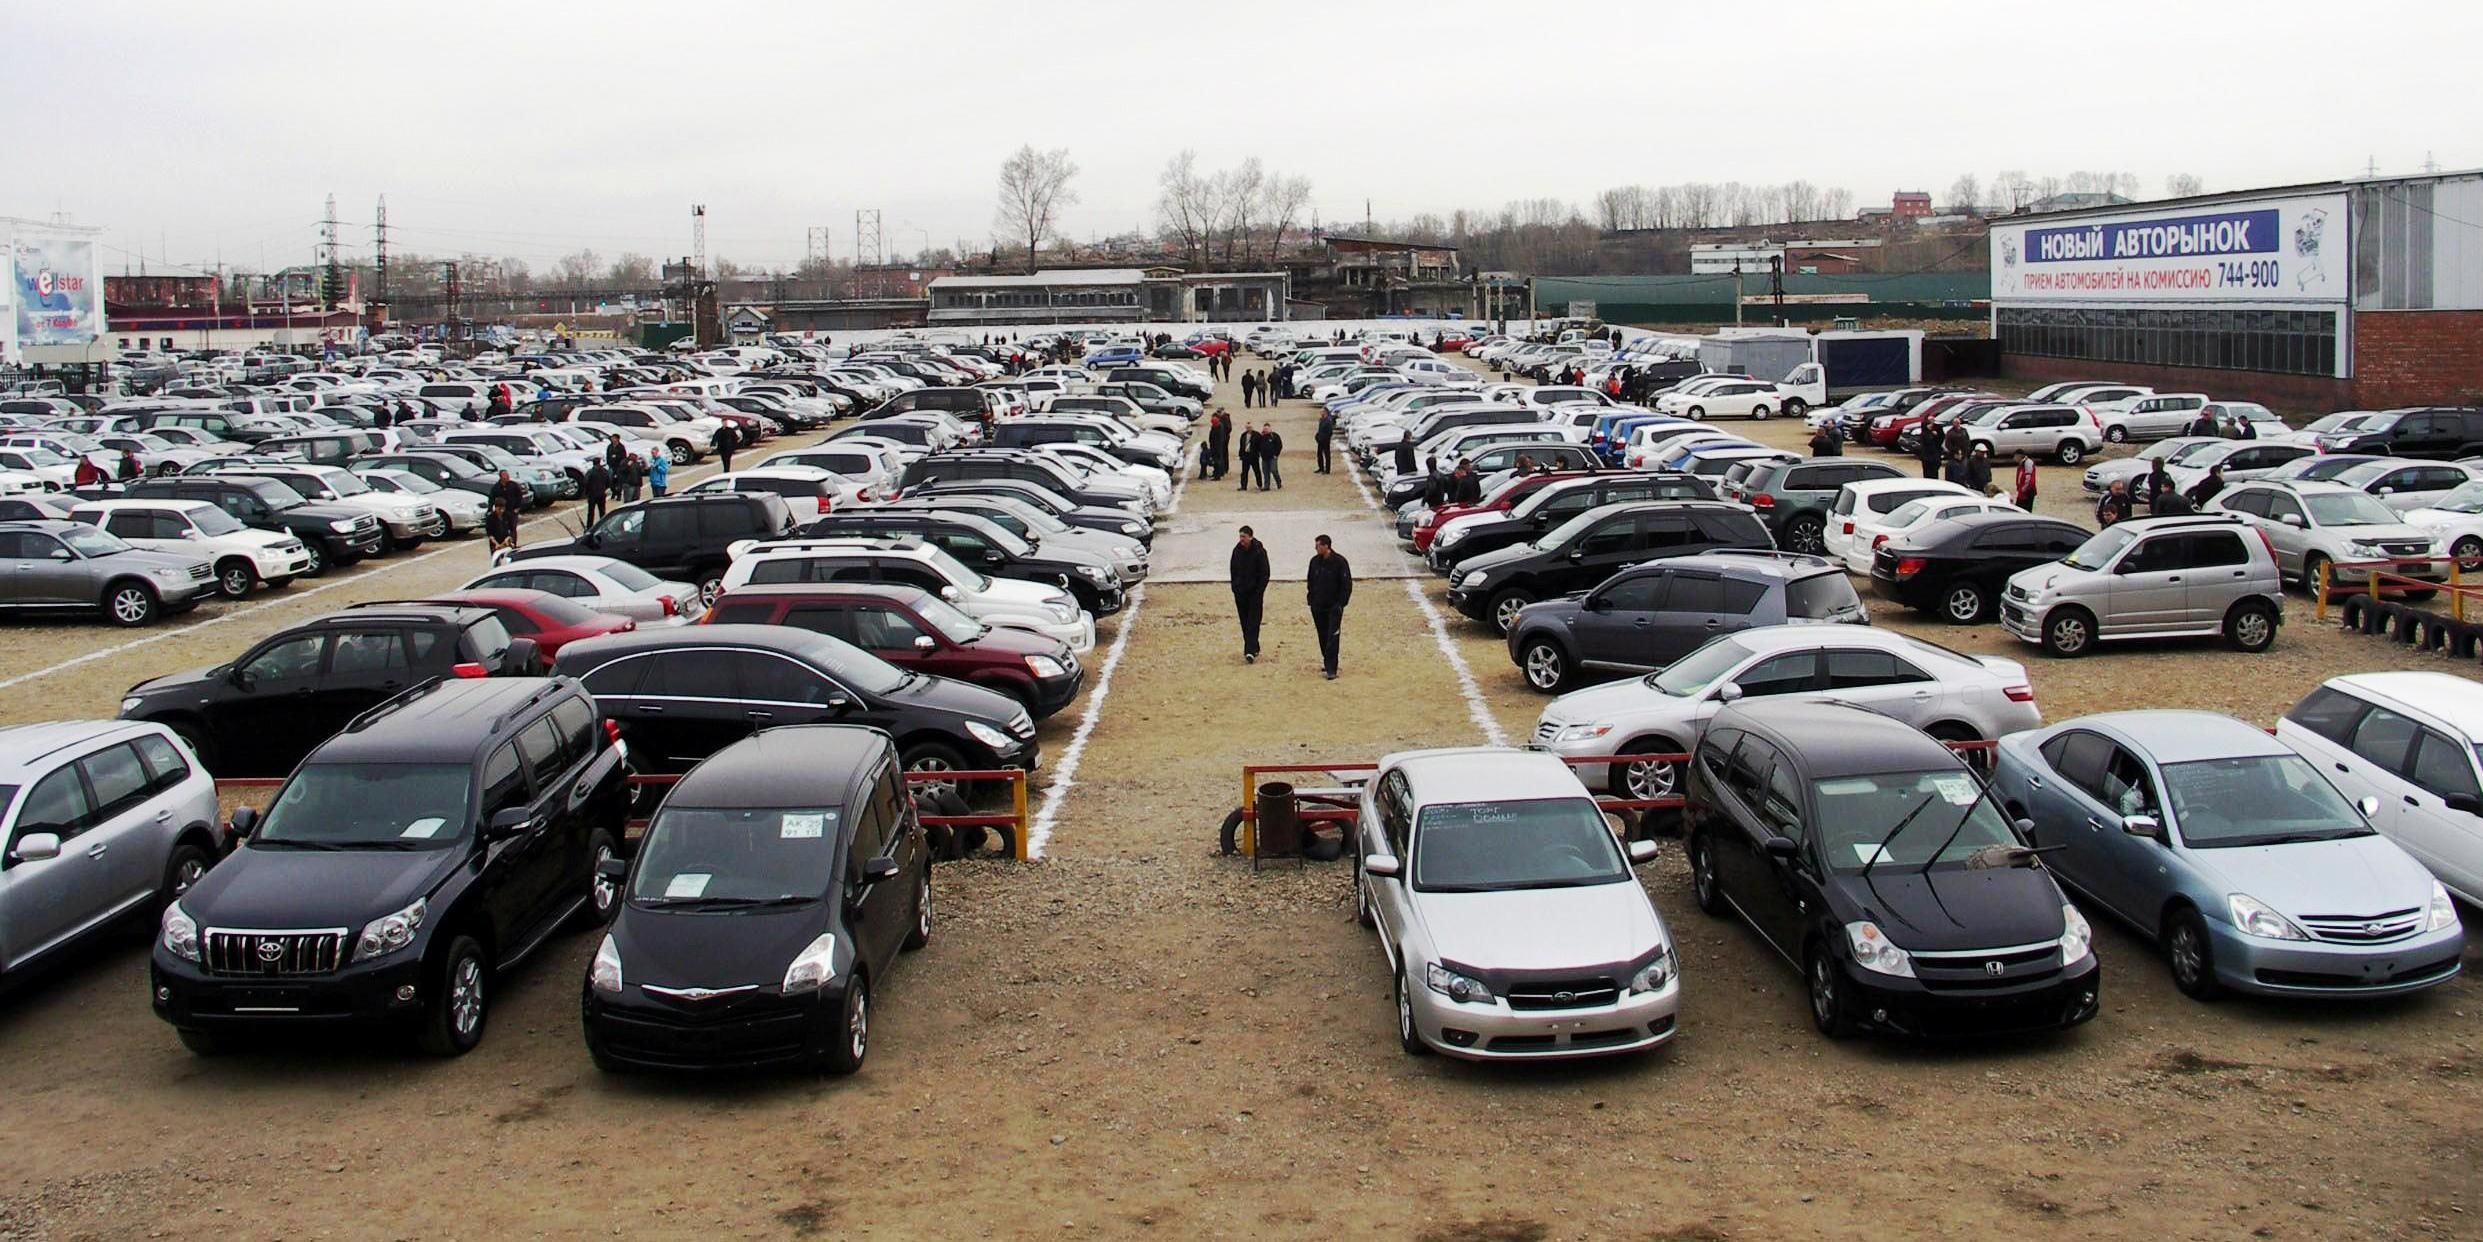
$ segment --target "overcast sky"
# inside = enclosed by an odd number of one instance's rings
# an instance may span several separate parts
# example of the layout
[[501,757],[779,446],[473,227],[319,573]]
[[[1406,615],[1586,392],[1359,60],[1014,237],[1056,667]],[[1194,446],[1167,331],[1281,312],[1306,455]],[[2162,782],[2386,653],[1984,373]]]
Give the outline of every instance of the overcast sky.
[[690,203],[708,206],[710,252],[756,267],[800,262],[810,225],[829,226],[835,256],[852,255],[856,208],[879,208],[891,255],[990,238],[997,165],[1020,144],[1068,147],[1080,168],[1066,230],[1080,239],[1152,224],[1157,171],[1185,146],[1210,170],[1252,157],[1309,179],[1322,221],[1398,218],[1548,195],[1580,203],[1614,184],[1807,179],[1883,205],[1894,188],[1944,192],[1960,172],[2128,170],[2156,195],[2168,173],[2194,172],[2214,191],[2354,175],[2375,157],[2384,173],[2483,165],[2483,3],[2015,3],[1425,3],[845,3],[433,2],[428,4],[0,0],[0,102],[8,118],[0,212],[105,227],[109,271],[134,255],[253,267],[309,260],[325,195],[334,192],[352,253],[367,251],[374,200],[384,192],[399,252],[513,254],[541,268],[567,250],[688,254]]

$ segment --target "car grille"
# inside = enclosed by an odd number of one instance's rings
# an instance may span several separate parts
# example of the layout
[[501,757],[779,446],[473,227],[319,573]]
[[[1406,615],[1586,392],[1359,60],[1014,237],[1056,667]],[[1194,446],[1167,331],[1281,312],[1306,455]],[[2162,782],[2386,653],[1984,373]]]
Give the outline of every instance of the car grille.
[[2024,588],[2012,585],[2005,591],[2008,599],[2020,601],[2031,601],[2031,593]]
[[1915,953],[1910,956],[1918,979],[1927,990],[1966,991],[1997,988],[2013,988],[2055,977],[2062,970],[2057,942],[1998,949]]
[[366,514],[353,519],[349,534],[358,539],[377,534],[379,524],[376,518]]
[[1513,1010],[1545,1010],[1579,1008],[1611,1005],[1619,995],[1617,984],[1608,976],[1569,979],[1534,980],[1512,985],[1504,998]]
[[2386,974],[2369,975],[2274,969],[2260,969],[2254,973],[2258,981],[2267,985],[2299,988],[2322,988],[2344,990],[2393,986],[2449,977],[2460,969],[2460,959],[2452,956],[2438,961],[2417,965]]
[[333,973],[343,965],[348,932],[342,928],[316,930],[278,931],[210,929],[201,936],[202,964],[210,974],[230,976],[289,976]]
[[1534,740],[1538,743],[1549,743],[1564,726],[1558,722],[1547,719],[1540,722],[1534,734]]
[[2415,933],[2422,923],[2422,911],[2409,909],[2374,915],[2307,915],[2296,920],[2306,933],[2320,940],[2345,943],[2377,943],[2400,939]]
[[1022,710],[1007,723],[1011,733],[1020,738],[1030,738],[1034,736],[1035,730],[1031,717]]
[[2427,542],[2417,541],[2384,541],[2374,545],[2391,557],[2424,557],[2430,555],[2431,547]]

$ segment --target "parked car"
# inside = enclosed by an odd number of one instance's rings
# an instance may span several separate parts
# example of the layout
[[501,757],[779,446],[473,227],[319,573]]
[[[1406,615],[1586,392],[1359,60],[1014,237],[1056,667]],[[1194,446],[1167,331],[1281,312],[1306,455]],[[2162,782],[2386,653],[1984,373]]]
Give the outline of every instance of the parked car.
[[262,639],[230,663],[140,681],[129,688],[120,702],[120,717],[165,725],[180,736],[205,767],[220,777],[281,777],[339,728],[386,699],[427,680],[535,676],[542,669],[533,641],[513,638],[490,610],[479,608],[392,605],[349,609],[298,623]]
[[2435,460],[2455,460],[2483,455],[2483,408],[2428,407],[2389,411],[2348,433],[2323,436],[2319,446],[2327,452],[2364,453]]
[[366,468],[356,462],[352,468],[353,475],[375,492],[409,496],[426,502],[441,512],[448,537],[471,535],[482,531],[489,508],[487,499],[477,492],[444,487],[410,471],[391,468]]
[[666,496],[617,507],[577,537],[536,542],[503,553],[502,565],[545,558],[590,555],[625,561],[657,577],[693,582],[703,605],[712,605],[731,559],[730,548],[736,543],[789,537],[797,525],[782,497],[766,492]]
[[760,460],[754,468],[764,470],[788,467],[810,467],[825,470],[851,482],[856,490],[853,499],[860,503],[893,499],[898,495],[904,463],[892,453],[861,446],[822,445],[774,453]]
[[2253,479],[2264,471],[2313,454],[2316,450],[2306,445],[2257,441],[2224,440],[2213,442],[2203,449],[2183,453],[2164,463],[2163,470],[2173,485],[2186,493],[2195,487],[2213,467],[2221,466],[2224,480],[2228,485]]
[[1826,552],[1825,533],[1836,499],[1847,484],[1879,479],[1895,479],[1909,477],[1884,462],[1830,456],[1770,464],[1747,473],[1737,498],[1758,514],[1779,546],[1791,551],[1817,554]]
[[1124,607],[1126,596],[1114,557],[1066,544],[1031,543],[985,518],[966,512],[880,507],[828,515],[804,528],[806,538],[913,538],[940,548],[959,561],[992,576],[1058,586],[1069,591],[1084,611],[1100,617],[1116,614]]
[[2088,413],[2070,405],[2001,405],[1967,417],[1964,423],[1972,445],[1989,451],[1996,460],[2007,459],[2022,451],[2037,457],[2049,457],[2064,466],[2074,466],[2102,448],[2105,438]]
[[1713,916],[1737,916],[1804,975],[1816,1029],[1832,1039],[1871,1029],[1922,1037],[2066,1028],[2091,1020],[2099,1010],[2100,974],[2089,923],[2069,901],[1971,768],[1946,745],[1909,726],[1851,704],[1779,700],[1739,702],[1718,713],[1697,745],[1689,773],[1684,840],[1699,908]]
[[907,494],[913,494],[929,483],[968,479],[1004,479],[1033,483],[1083,506],[1131,510],[1142,521],[1154,513],[1140,486],[1115,481],[1084,478],[1066,464],[1037,453],[1003,449],[942,451],[909,461],[900,484]]
[[1133,536],[1071,525],[1033,503],[1003,494],[948,493],[935,489],[920,496],[887,503],[886,508],[900,512],[953,513],[972,515],[990,522],[1034,547],[1054,546],[1107,560],[1125,587],[1144,580],[1149,575],[1148,544]]
[[706,623],[784,625],[830,635],[900,668],[994,689],[1017,699],[1034,719],[1046,719],[1072,702],[1083,682],[1084,670],[1067,644],[1030,630],[989,625],[968,615],[931,592],[912,587],[863,583],[744,586],[721,597]]
[[1868,624],[1868,615],[1845,574],[1824,557],[1711,550],[1701,555],[1663,558],[1622,570],[1587,593],[1533,604],[1521,610],[1507,634],[1507,651],[1531,689],[1548,694],[1565,689],[1583,673],[1642,672],[1665,667],[1718,635],[1763,626],[1814,623]]
[[148,625],[165,615],[188,611],[216,591],[215,567],[206,556],[182,552],[148,551],[80,521],[44,519],[0,522],[0,609],[15,613],[100,613],[113,624],[128,627]]
[[2235,649],[2255,653],[2271,647],[2282,621],[2280,572],[2267,539],[2257,538],[2232,514],[2208,514],[2123,521],[2097,533],[2060,560],[2020,571],[2007,580],[2001,603],[2001,626],[2013,636],[2062,658],[2089,654],[2097,642],[2147,638],[2222,635]]
[[2403,519],[2409,524],[2423,529],[2460,561],[2461,567],[2468,571],[2483,567],[2483,481],[2465,485],[2432,502],[2429,506],[2406,512]]
[[[498,481],[496,472],[489,471],[461,457],[409,451],[396,453],[371,454],[354,460],[348,468],[367,478],[382,471],[413,475],[439,488],[470,494],[488,507],[490,495]],[[533,491],[520,481],[528,504],[532,505]]]
[[934,479],[902,493],[903,499],[929,499],[936,496],[969,495],[996,496],[1018,500],[1034,506],[1071,526],[1122,535],[1151,547],[1155,529],[1145,516],[1123,507],[1091,507],[1033,481],[1003,478]]
[[387,534],[378,519],[369,513],[340,504],[306,501],[280,482],[241,475],[186,475],[142,480],[128,485],[123,492],[130,499],[205,501],[215,505],[246,526],[293,536],[310,556],[305,576],[319,576],[330,568],[349,566],[383,551]]
[[739,550],[722,586],[727,593],[747,585],[842,582],[882,583],[923,588],[985,623],[1029,629],[1059,640],[1083,656],[1095,643],[1094,620],[1065,588],[985,575],[924,541],[899,538],[862,539],[790,540],[759,543]]
[[2376,799],[2355,808],[2300,753],[2253,725],[2211,712],[2150,710],[2095,715],[2004,738],[1997,751],[1992,789],[2013,814],[2031,822],[2031,842],[2048,850],[2045,862],[2092,907],[2111,914],[2166,952],[2174,983],[2202,1001],[2227,990],[2275,995],[2380,996],[2423,990],[2452,979],[2460,969],[2462,930],[2449,894],[2415,859],[2371,827]]
[[1630,1052],[1655,1047],[1676,1035],[1682,984],[1670,934],[1631,869],[1655,856],[1655,842],[1638,840],[1623,848],[1596,802],[1560,762],[1546,755],[1500,747],[1405,751],[1384,756],[1361,794],[1355,881],[1357,919],[1375,930],[1392,977],[1393,1006],[1400,1047],[1411,1056],[1438,1052],[1473,1060],[1559,1059]]
[[241,846],[165,910],[149,969],[154,1008],[194,1053],[216,1054],[252,1031],[309,1029],[410,1030],[426,1052],[453,1057],[481,1042],[498,982],[580,912],[608,912],[614,893],[599,884],[598,863],[616,856],[628,805],[623,761],[581,689],[567,680],[484,681],[450,678],[423,683],[384,702],[311,750],[273,798],[263,820],[248,806],[232,813]]
[[2185,435],[2211,400],[2205,393],[2180,393],[2176,394],[2151,394],[2093,407],[2104,439],[2112,444]]
[[1484,509],[1456,515],[1436,528],[1427,559],[1434,570],[1448,572],[1481,555],[1531,542],[1586,512],[1612,505],[1661,501],[1712,500],[1716,496],[1706,483],[1676,474],[1660,475],[1636,472],[1616,474],[1588,472],[1522,489],[1505,513]]
[[[489,609],[513,637],[527,638],[536,645],[540,659],[551,662],[566,643],[585,638],[634,630],[638,624],[628,617],[591,609],[574,600],[541,590],[507,589],[454,590],[422,599],[402,602],[429,607]],[[392,603],[360,606],[365,607],[392,607]]]
[[2445,555],[2428,529],[2412,525],[2377,498],[2342,483],[2248,484],[2228,488],[2211,500],[2207,508],[2250,525],[2272,551],[2279,573],[2299,579],[2306,592],[2316,593],[2335,565],[2385,569],[2404,577],[2431,582],[2445,581],[2447,568],[2431,559]]
[[603,863],[604,879],[622,894],[612,923],[589,967],[581,999],[585,1043],[599,1069],[735,1069],[789,1062],[846,1074],[861,1068],[868,1051],[873,988],[884,986],[901,951],[922,948],[934,931],[929,851],[912,797],[902,785],[896,748],[882,731],[845,724],[771,728],[727,746],[694,767],[668,792],[633,860]]
[[1717,548],[1773,551],[1774,544],[1758,521],[1742,508],[1719,501],[1643,501],[1607,505],[1587,511],[1555,527],[1531,543],[1514,545],[1463,560],[1451,578],[1448,600],[1461,613],[1505,635],[1527,604],[1591,588],[1626,566],[1661,557],[1688,555]]
[[117,721],[58,721],[0,727],[0,907],[0,977],[19,976],[47,958],[119,926],[134,915],[151,921],[206,874],[227,849],[213,781],[172,733],[160,726]]
[[2483,904],[2483,779],[2478,778],[2478,761],[2483,759],[2483,713],[2477,712],[2472,682],[2442,672],[2394,671],[2334,677],[2310,693],[2277,723],[2276,737],[2317,763],[2328,764],[2329,778],[2349,799],[2377,799],[2369,818],[2374,828],[2415,857],[2454,894],[2473,904]]
[[1980,501],[1980,494],[1960,483],[1900,476],[1865,480],[1846,485],[1832,501],[1822,537],[1825,554],[1856,572],[1868,572],[1873,537],[1882,532],[1887,516],[1918,499],[1947,498],[1963,501]]
[[[1892,631],[1863,626],[1790,625],[1758,628],[1714,638],[1657,674],[1563,694],[1543,708],[1531,744],[1569,757],[1685,753],[1697,742],[1718,710],[1733,701],[1780,696],[1835,700],[1869,708],[1948,741],[1987,740],[2036,726],[2042,719],[2024,666],[2010,660],[1966,655]],[[1682,792],[1676,762],[1635,760],[1577,769],[1581,780],[1629,799],[1671,797]]]
[[2026,514],[2009,507],[1932,518],[1896,531],[1874,551],[1869,573],[1874,594],[1914,610],[1933,613],[1952,624],[1972,624],[1991,617],[2009,579],[2021,571],[2057,561],[2080,548],[2094,533],[2070,522]]
[[449,526],[444,512],[426,499],[377,489],[351,471],[339,467],[314,465],[270,466],[257,465],[239,468],[235,472],[280,483],[306,501],[342,506],[369,514],[381,524],[385,548],[408,551],[427,539],[446,535]]
[[518,590],[540,592],[561,597],[589,610],[626,619],[647,627],[679,626],[697,622],[707,610],[695,584],[660,579],[633,564],[610,557],[575,555],[538,557],[491,569],[468,580],[458,590]]
[[2162,466],[2168,467],[2193,454],[2204,454],[2210,447],[2228,443],[2218,438],[2181,436],[2154,442],[2134,456],[2097,461],[2081,475],[2081,488],[2088,495],[2098,497],[2108,492],[2115,481],[2123,483],[2134,504],[2145,503],[2152,499],[2145,489],[2145,476]]
[[2440,463],[2384,458],[2353,465],[2330,476],[2331,480],[2373,495],[2388,508],[2401,514],[2429,506],[2460,488],[2483,478],[2483,472],[2462,463]]
[[749,469],[713,475],[674,494],[697,495],[712,493],[765,493],[782,498],[797,523],[812,521],[846,505],[859,503],[860,486],[824,469],[798,466]]

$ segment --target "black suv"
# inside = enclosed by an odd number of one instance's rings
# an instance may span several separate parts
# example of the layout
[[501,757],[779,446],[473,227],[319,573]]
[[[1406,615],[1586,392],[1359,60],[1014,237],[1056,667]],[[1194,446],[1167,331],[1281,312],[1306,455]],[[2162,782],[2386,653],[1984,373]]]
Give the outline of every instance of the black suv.
[[2389,411],[2396,416],[2383,424],[2367,427],[2342,440],[2330,442],[2323,451],[2333,453],[2350,453],[2439,460],[2454,460],[2483,454],[2483,409],[2449,407],[2428,407]]
[[213,503],[247,527],[293,534],[310,554],[309,576],[318,576],[330,568],[347,566],[381,553],[385,543],[385,529],[370,512],[340,504],[306,501],[292,489],[275,480],[224,474],[198,475],[186,474],[141,480],[129,484],[125,493],[129,498],[196,500]]
[[587,973],[581,1004],[585,1042],[599,1069],[736,1069],[787,1062],[847,1074],[859,1069],[867,1053],[873,989],[883,986],[901,951],[922,948],[932,936],[930,850],[891,739],[877,728],[817,725],[767,729],[701,761],[668,792],[631,864],[607,863],[605,877],[627,894]]
[[766,492],[712,492],[652,499],[614,509],[574,539],[543,541],[508,552],[507,561],[576,554],[607,556],[632,564],[659,578],[695,582],[703,603],[712,604],[731,559],[729,548],[738,541],[782,539],[795,534],[796,522],[781,496]]
[[1450,579],[1449,602],[1463,614],[1506,634],[1528,603],[1590,589],[1623,568],[1657,558],[1687,555],[1714,549],[1774,550],[1767,531],[1746,509],[1721,501],[1652,501],[1608,505],[1579,514],[1530,543],[1518,544],[1466,560]]
[[902,489],[908,492],[927,483],[959,479],[1008,479],[1034,483],[1083,506],[1132,510],[1142,514],[1146,512],[1144,493],[1137,486],[1086,480],[1066,466],[1037,453],[1008,449],[940,451],[909,461],[901,480]]
[[1014,698],[993,690],[897,668],[834,637],[788,626],[719,624],[615,634],[572,642],[560,649],[556,669],[583,681],[606,717],[617,722],[640,771],[681,772],[758,729],[794,724],[863,724],[883,729],[895,738],[908,770],[1034,769],[1039,750],[1032,718]]
[[1151,546],[1154,536],[1153,523],[1123,507],[1087,507],[1038,483],[1011,479],[938,479],[900,492],[904,499],[925,499],[943,495],[986,496],[1018,500],[1043,510],[1067,525],[1125,536]]
[[1792,552],[1821,553],[1826,550],[1824,535],[1836,497],[1846,484],[1875,479],[1909,477],[1888,463],[1845,457],[1827,457],[1774,463],[1750,473],[1741,486],[1742,498],[1759,516],[1780,545]]
[[1874,594],[1915,610],[1934,612],[1952,624],[1970,624],[1990,617],[2012,574],[2063,558],[2092,537],[2093,532],[2069,522],[2019,513],[1978,513],[1934,521],[1883,544],[1874,551],[1870,577]]
[[263,820],[246,806],[232,815],[241,848],[197,881],[165,914],[150,963],[154,1009],[195,1053],[214,1053],[241,1030],[370,1026],[410,1028],[426,1052],[458,1056],[480,1043],[497,979],[578,913],[609,910],[617,891],[599,877],[598,863],[616,856],[627,808],[624,764],[584,691],[568,680],[476,681],[451,678],[424,683],[366,712],[316,749],[278,790]]
[[1610,472],[1543,484],[1503,514],[1475,515],[1479,520],[1459,525],[1453,535],[1434,539],[1427,556],[1434,570],[1450,571],[1477,556],[1530,541],[1582,513],[1611,504],[1656,500],[1713,500],[1716,494],[1702,481],[1682,473]]
[[806,538],[914,538],[940,548],[966,565],[989,575],[1059,586],[1070,591],[1083,609],[1099,618],[1118,613],[1125,604],[1124,584],[1110,555],[1077,547],[1029,542],[981,516],[965,512],[867,507],[833,512],[808,525],[801,534]]
[[1831,1039],[1869,1028],[1929,1036],[2067,1027],[2096,1016],[2100,981],[2091,930],[2022,837],[2030,824],[2011,821],[1967,763],[1940,742],[1896,720],[1847,704],[1770,699],[1730,705],[1711,720],[1689,766],[1684,841],[1697,904],[1712,916],[1738,915],[1789,961],[1801,963],[1815,1025]]
[[1868,624],[1867,612],[1841,567],[1824,558],[1784,553],[1714,552],[1652,561],[1619,572],[1588,593],[1526,606],[1507,633],[1507,651],[1531,688],[1548,694],[1564,689],[1583,672],[1641,672],[1664,667],[1716,636],[1754,627],[1806,622]]
[[229,664],[137,682],[124,693],[119,716],[165,724],[184,737],[206,767],[218,777],[280,777],[351,718],[409,687],[434,678],[532,677],[542,670],[534,641],[513,638],[490,608],[382,604],[351,609],[302,622],[266,638]]

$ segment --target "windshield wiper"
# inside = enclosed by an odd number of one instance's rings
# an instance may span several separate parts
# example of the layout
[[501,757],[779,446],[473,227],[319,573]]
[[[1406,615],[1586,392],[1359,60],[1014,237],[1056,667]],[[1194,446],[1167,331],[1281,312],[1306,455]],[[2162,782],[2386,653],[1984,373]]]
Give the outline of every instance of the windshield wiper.
[[1927,795],[1901,819],[1875,847],[1871,858],[1866,861],[1862,874],[1868,877],[1872,869],[1880,859],[1886,856],[1886,847],[1900,833],[1914,821],[1939,795],[1935,792]]
[[1931,867],[1947,850],[1961,833],[1973,810],[1989,796],[1989,786],[1978,782],[1978,792],[1975,798],[1961,808],[1957,824],[1941,846],[1928,857],[1918,874],[1927,874]]

